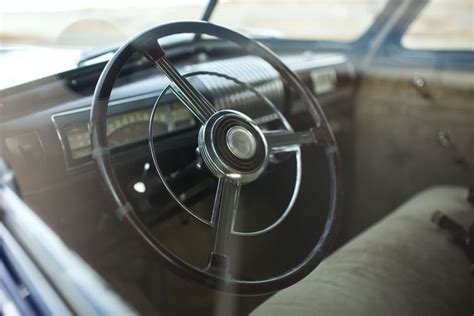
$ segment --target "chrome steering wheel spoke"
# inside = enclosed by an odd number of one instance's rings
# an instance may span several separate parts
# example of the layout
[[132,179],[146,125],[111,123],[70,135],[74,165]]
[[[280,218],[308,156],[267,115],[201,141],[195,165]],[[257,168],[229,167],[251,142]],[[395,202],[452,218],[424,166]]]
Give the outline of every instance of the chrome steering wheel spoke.
[[320,144],[316,136],[314,128],[311,128],[310,130],[299,132],[295,132],[288,130],[280,130],[264,131],[264,133],[268,146],[270,154],[276,153],[283,152],[295,151],[303,145],[313,145]]
[[171,82],[171,86],[170,87],[172,92],[203,125],[216,111],[215,107],[196,89],[192,85],[184,76],[180,74],[174,66],[168,59],[165,52],[157,42],[149,41],[137,43],[136,47],[141,54],[145,57],[166,75]]
[[213,251],[211,253],[208,269],[211,272],[226,277],[228,273],[230,258],[229,245],[229,241],[233,228],[238,207],[241,185],[239,182],[235,182],[223,177],[219,177],[218,182],[218,187],[216,193],[212,215],[212,222],[216,224],[215,238]]
[[193,87],[185,77],[180,74],[174,66],[173,66],[165,56],[155,61],[155,63],[166,75],[171,81],[171,89],[173,93],[193,114],[203,125],[216,111],[215,107],[197,90]]

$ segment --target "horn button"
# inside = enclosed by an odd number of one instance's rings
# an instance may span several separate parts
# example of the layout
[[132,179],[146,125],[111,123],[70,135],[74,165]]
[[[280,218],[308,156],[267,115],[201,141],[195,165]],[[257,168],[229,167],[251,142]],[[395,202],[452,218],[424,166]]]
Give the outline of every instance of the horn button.
[[226,137],[226,143],[228,148],[237,158],[242,159],[249,159],[255,156],[257,149],[257,144],[254,135],[248,130],[244,127],[236,125],[238,126],[231,127],[227,132]]
[[258,126],[247,116],[239,112],[231,110],[223,110],[214,114],[201,128],[198,140],[199,148],[202,158],[211,171],[217,176],[223,176],[244,183],[250,182],[256,179],[266,167],[268,151],[266,141]]

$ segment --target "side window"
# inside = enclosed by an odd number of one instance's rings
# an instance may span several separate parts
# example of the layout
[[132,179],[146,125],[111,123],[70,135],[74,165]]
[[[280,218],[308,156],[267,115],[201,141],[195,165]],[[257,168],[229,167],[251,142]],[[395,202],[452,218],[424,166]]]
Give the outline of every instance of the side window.
[[426,5],[407,30],[402,39],[402,45],[408,49],[421,50],[433,50],[446,51],[467,50],[474,51],[474,0],[431,0]]

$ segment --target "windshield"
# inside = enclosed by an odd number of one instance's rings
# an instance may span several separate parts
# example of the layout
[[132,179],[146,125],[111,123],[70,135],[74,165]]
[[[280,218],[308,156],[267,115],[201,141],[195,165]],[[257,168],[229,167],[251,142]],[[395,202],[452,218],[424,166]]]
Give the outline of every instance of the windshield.
[[220,2],[212,19],[215,23],[224,25],[252,35],[270,36],[294,39],[324,40],[341,41],[347,42],[356,40],[365,33],[386,4],[388,0],[340,0],[336,1],[322,0],[232,0]]
[[[35,2],[26,0],[4,2],[1,7],[2,23],[0,30],[0,40],[3,45],[37,45],[83,49],[120,43],[136,33],[150,26],[169,21],[199,19],[209,1],[203,0],[169,1],[130,0],[102,1],[87,0],[75,1],[47,0]],[[248,33],[266,37],[273,36],[310,39],[327,39],[347,41],[355,40],[364,33],[387,2],[382,0],[342,1],[312,0],[300,0],[297,5],[291,0],[280,1],[256,0],[252,1],[240,0],[220,1],[211,19],[214,22]]]
[[208,1],[203,0],[177,1],[176,2],[164,1],[136,0],[132,1],[126,0],[104,1],[85,0],[75,1],[49,0],[34,2],[27,0],[4,2],[1,7],[2,15],[1,40],[3,44],[42,45],[58,47],[72,47],[80,49],[86,49],[118,43],[121,43],[138,32],[153,25],[167,21],[180,20],[199,19]]
[[[199,19],[207,4],[206,0],[171,1],[129,0],[104,1],[86,0],[74,1],[52,0],[37,1],[23,0],[16,1],[4,1],[0,7],[0,68],[3,74],[0,78],[0,89],[6,88],[78,67],[78,63],[87,51],[102,47],[116,47],[135,34],[151,26],[168,21]],[[102,61],[105,59],[98,59],[93,61]],[[38,64],[38,60],[44,61]]]
[[[160,0],[123,0],[107,1],[85,0],[76,1],[48,0],[40,1],[18,0],[1,3],[0,11],[1,16],[0,39],[0,68],[9,76],[0,76],[0,89],[68,70],[78,67],[80,60],[81,65],[106,60],[110,55],[100,56],[102,48],[115,48],[135,34],[156,24],[179,20],[196,20],[201,18],[208,3],[207,0],[164,1]],[[297,6],[292,0],[253,0],[225,0],[219,2],[210,20],[258,38],[273,37],[297,39],[319,39],[341,41],[353,41],[362,36],[385,5],[386,0],[348,0],[338,1],[316,0],[299,0]],[[46,62],[37,63],[38,59]]]

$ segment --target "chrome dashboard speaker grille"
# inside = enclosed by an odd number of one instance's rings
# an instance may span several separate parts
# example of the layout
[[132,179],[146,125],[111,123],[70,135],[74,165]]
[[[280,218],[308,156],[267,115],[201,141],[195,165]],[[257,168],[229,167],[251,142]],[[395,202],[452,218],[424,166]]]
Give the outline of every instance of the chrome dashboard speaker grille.
[[[186,67],[184,72],[205,71],[220,73],[233,77],[252,86],[266,97],[278,107],[282,105],[284,98],[284,89],[282,81],[277,71],[267,63],[261,59],[253,56],[244,56],[225,60],[213,61],[203,64]],[[214,100],[214,105],[219,109],[237,109],[245,112],[260,105],[264,107],[260,98],[250,91],[246,90],[232,82],[228,80],[214,76],[200,76],[200,80],[213,96]]]

